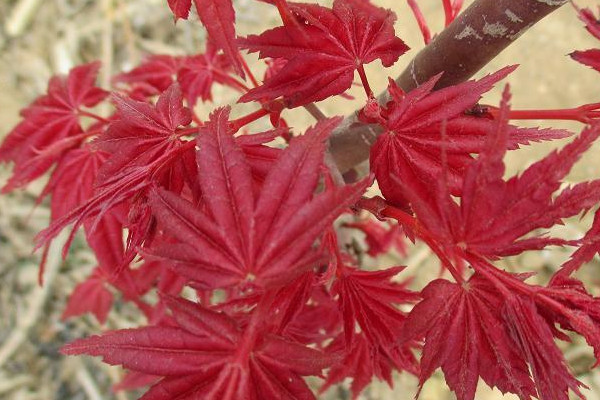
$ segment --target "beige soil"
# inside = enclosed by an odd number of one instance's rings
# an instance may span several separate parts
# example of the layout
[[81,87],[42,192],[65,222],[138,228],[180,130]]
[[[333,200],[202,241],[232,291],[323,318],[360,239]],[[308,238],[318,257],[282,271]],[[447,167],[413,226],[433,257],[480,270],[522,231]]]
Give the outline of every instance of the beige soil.
[[[111,394],[110,387],[122,377],[121,369],[108,367],[91,358],[65,358],[56,352],[67,341],[103,330],[136,326],[140,319],[131,307],[120,305],[112,312],[106,325],[102,327],[92,318],[86,317],[63,322],[59,319],[69,290],[85,277],[94,264],[93,257],[78,240],[68,261],[63,264],[56,247],[50,253],[46,286],[39,288],[36,283],[39,254],[31,254],[33,236],[47,224],[48,214],[46,203],[34,209],[36,195],[44,185],[40,182],[21,192],[0,196],[0,398],[8,400],[99,399],[134,399],[133,395]],[[109,73],[132,67],[147,53],[185,54],[198,51],[203,35],[197,22],[179,22],[175,27],[164,0],[0,0],[0,139],[19,121],[18,111],[44,91],[48,77],[83,62],[101,58],[109,67],[103,70],[101,81],[107,86]],[[600,75],[569,60],[566,54],[576,49],[600,47],[599,43],[586,33],[568,5],[534,27],[480,73],[488,73],[508,64],[522,64],[510,78],[514,108],[560,108],[600,101]],[[404,0],[380,0],[375,3],[393,8],[400,17],[397,27],[400,36],[414,49],[390,70],[383,72],[377,64],[367,69],[373,88],[383,91],[388,75],[396,76],[423,44]],[[600,374],[587,370],[593,362],[590,349],[579,338],[573,343],[564,345],[567,357],[576,374],[592,388],[586,394],[590,400],[600,399]],[[252,0],[236,0],[239,10],[240,33],[256,32],[259,27],[276,25],[277,17],[268,6]],[[413,377],[397,376],[394,390],[376,382],[359,398],[377,400],[407,400],[413,398],[418,384]],[[420,271],[417,286],[436,276],[438,268],[424,248],[417,244],[406,261],[392,255],[386,262],[407,264],[412,272]],[[519,258],[511,263],[540,271],[541,280],[569,254],[567,250],[554,250]],[[545,143],[509,155],[509,172],[515,173],[558,145]],[[598,176],[598,145],[577,166],[570,179],[574,182]],[[426,385],[421,395],[422,400],[453,399],[438,372]],[[441,1],[424,0],[419,2],[434,31],[442,28]],[[359,101],[335,100],[320,105],[327,115],[347,114],[359,106]],[[572,237],[579,237],[589,223],[587,219],[571,221],[563,233]],[[597,271],[600,266],[595,262],[581,273],[591,287],[596,287],[600,277]],[[294,126],[304,127],[313,122],[301,109],[287,115]],[[347,386],[324,393],[323,399],[349,399]],[[500,394],[481,385],[477,398],[483,400],[500,399]],[[233,97],[227,90],[214,90],[217,103],[228,103]],[[499,88],[484,99],[492,105],[499,100]],[[9,169],[3,165],[0,169],[0,185],[9,177]],[[205,116],[212,106],[199,105],[198,112]],[[581,128],[576,123],[556,124],[574,130]],[[592,5],[593,1],[578,1],[582,5]],[[24,5],[33,7],[26,13]]]

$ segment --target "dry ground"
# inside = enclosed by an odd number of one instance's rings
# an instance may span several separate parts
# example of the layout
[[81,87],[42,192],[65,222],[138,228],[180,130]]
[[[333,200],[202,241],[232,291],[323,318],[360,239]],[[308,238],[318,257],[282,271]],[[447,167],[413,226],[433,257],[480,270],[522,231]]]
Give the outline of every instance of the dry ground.
[[[93,318],[85,317],[65,322],[59,320],[69,289],[85,276],[94,263],[93,256],[78,241],[67,263],[62,263],[55,247],[51,253],[45,285],[42,289],[36,285],[38,254],[31,255],[33,235],[47,224],[48,211],[45,205],[34,208],[34,201],[43,184],[37,183],[22,192],[0,196],[0,399],[15,400],[88,399],[132,399],[136,396],[111,393],[110,386],[120,380],[121,371],[88,358],[64,358],[56,350],[69,340],[102,330],[135,326],[139,318],[128,307],[120,306],[111,313],[108,323],[101,328]],[[132,67],[147,53],[185,54],[198,51],[203,34],[197,23],[180,22],[175,27],[163,0],[1,0],[0,8],[0,138],[4,136],[18,120],[18,110],[44,91],[48,77],[57,72],[64,72],[78,63],[99,59],[106,63],[100,80],[106,87],[111,72]],[[584,31],[568,5],[536,26],[482,72],[490,72],[504,65],[517,63],[522,65],[509,79],[512,87],[514,107],[561,108],[600,100],[600,76],[568,60],[565,55],[573,50],[599,46]],[[600,399],[600,375],[586,372],[592,361],[589,349],[579,340],[565,347],[567,356],[578,376],[590,386],[589,399]],[[265,5],[258,14],[252,11],[257,2],[251,0],[236,0],[240,8],[239,20],[242,33],[255,31],[257,26],[276,24],[276,15]],[[417,383],[412,377],[398,377],[394,390],[375,383],[360,399],[412,399]],[[403,0],[381,0],[377,3],[392,7],[399,15],[398,34],[414,49],[420,48],[421,41]],[[563,249],[523,257],[515,261],[532,269],[548,272],[569,255]],[[437,267],[430,263],[427,250],[418,245],[407,260],[391,259],[387,261],[407,263],[413,271],[419,270],[420,284],[437,273]],[[519,170],[551,149],[553,145],[537,145],[510,155],[510,171]],[[599,166],[597,146],[572,173],[572,181],[597,176]],[[420,398],[430,400],[453,398],[443,384],[442,376],[436,375],[425,387]],[[388,74],[381,73],[376,65],[368,70],[374,87],[382,90],[388,75],[396,75],[411,58],[407,54]],[[423,10],[435,29],[441,28],[440,2],[436,0],[421,0]],[[322,108],[328,115],[347,114],[356,104],[338,101],[324,104]],[[596,263],[583,271],[584,278],[591,285],[596,285],[600,277]],[[585,219],[565,229],[566,234],[578,237],[584,230],[589,220]],[[297,126],[306,126],[311,120],[300,111],[288,118]],[[346,389],[329,391],[323,398],[332,399],[348,398]],[[499,393],[482,389],[477,399],[499,399]],[[217,90],[214,97],[220,102],[231,100],[231,94]],[[0,170],[0,185],[7,178],[9,171],[4,165]],[[498,90],[486,98],[491,104],[498,100]],[[210,107],[200,106],[200,113],[207,113]],[[576,124],[564,124],[571,129],[578,129]]]

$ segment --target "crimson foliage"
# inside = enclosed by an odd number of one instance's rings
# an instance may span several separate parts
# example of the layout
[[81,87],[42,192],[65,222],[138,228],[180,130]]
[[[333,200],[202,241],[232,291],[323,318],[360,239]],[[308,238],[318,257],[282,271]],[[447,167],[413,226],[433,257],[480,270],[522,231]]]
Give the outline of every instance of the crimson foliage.
[[[63,347],[62,353],[100,356],[133,372],[120,387],[152,384],[142,399],[314,399],[314,388],[303,377],[324,377],[322,391],[351,377],[354,398],[376,377],[392,383],[394,370],[417,375],[421,386],[439,367],[459,400],[473,400],[479,380],[522,399],[567,400],[569,392],[584,397],[555,340],[570,340],[567,331],[581,335],[600,357],[600,304],[573,275],[600,250],[600,212],[583,238],[576,240],[550,236],[546,232],[566,219],[596,208],[600,201],[600,179],[567,185],[564,177],[600,135],[600,123],[595,122],[597,105],[582,106],[586,125],[571,142],[512,177],[505,177],[505,152],[533,142],[565,138],[574,134],[565,130],[524,128],[508,124],[511,117],[507,85],[499,109],[478,107],[480,97],[517,68],[513,65],[481,78],[434,91],[439,74],[407,94],[391,80],[383,104],[379,104],[371,91],[364,65],[379,60],[384,67],[392,66],[408,48],[394,33],[395,14],[363,0],[335,0],[332,7],[274,0],[284,25],[240,39],[235,33],[235,10],[231,0],[168,0],[176,19],[188,19],[193,4],[209,36],[205,53],[183,57],[155,55],[133,70],[115,77],[112,95],[94,85],[100,63],[85,64],[49,81],[48,92],[22,111],[23,121],[11,131],[0,148],[0,161],[14,163],[14,173],[2,191],[19,189],[52,169],[52,174],[40,198],[51,196],[52,224],[38,236],[38,246],[46,246],[66,226],[82,227],[99,265],[72,293],[63,318],[91,312],[103,323],[111,309],[115,290],[139,307],[149,325],[77,340]],[[354,82],[356,72],[365,91],[366,105],[359,114],[363,123],[377,124],[384,130],[371,150],[371,177],[345,185],[327,152],[329,137],[343,119],[323,117],[303,134],[290,130],[281,111],[302,106],[316,115],[314,102],[344,94]],[[443,264],[443,275],[417,291],[402,267],[364,269],[363,252],[374,258],[395,249],[405,256],[410,249],[404,238],[424,241]],[[499,267],[514,262],[504,257],[551,246],[573,246],[575,251],[546,284],[527,283],[533,275],[525,269],[515,274]],[[197,101],[211,101],[211,88],[218,83],[240,93],[239,101],[253,103],[257,111],[232,120],[230,106],[216,107],[204,122],[193,111]],[[264,82],[259,83],[239,50],[257,52],[268,62]],[[573,59],[600,71],[600,49],[573,52]],[[367,249],[349,247],[338,233],[350,228],[363,232]],[[579,11],[588,31],[600,39],[600,28],[591,10]],[[256,133],[245,126],[268,115],[273,129]],[[112,115],[101,117],[93,109],[108,98],[114,107]],[[363,197],[375,178],[384,198]],[[183,288],[196,292],[195,301],[182,298]],[[456,15],[460,3],[444,3]]]

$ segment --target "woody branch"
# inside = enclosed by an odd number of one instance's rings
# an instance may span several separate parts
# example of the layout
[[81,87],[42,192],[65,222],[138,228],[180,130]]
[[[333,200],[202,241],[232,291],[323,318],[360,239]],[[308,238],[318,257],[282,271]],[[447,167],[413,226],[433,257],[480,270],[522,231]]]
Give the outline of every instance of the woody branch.
[[[477,0],[462,13],[418,54],[396,80],[399,86],[406,91],[410,91],[440,72],[445,73],[435,86],[438,89],[465,81],[471,77],[531,27],[543,18],[566,3],[566,0]],[[330,152],[340,171],[346,173],[369,157],[370,148],[382,131],[380,126],[360,123],[355,112],[347,117],[330,138]],[[385,102],[385,94],[381,94],[379,100]]]

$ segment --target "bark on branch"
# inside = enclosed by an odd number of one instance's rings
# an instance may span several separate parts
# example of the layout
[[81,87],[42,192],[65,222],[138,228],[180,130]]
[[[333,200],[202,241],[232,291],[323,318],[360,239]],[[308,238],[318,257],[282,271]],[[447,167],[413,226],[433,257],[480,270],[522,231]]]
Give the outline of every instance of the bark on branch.
[[[435,88],[440,88],[466,81],[538,21],[567,2],[567,0],[477,0],[462,13],[412,60],[408,68],[395,80],[403,90],[409,91],[440,72],[445,72]],[[344,174],[362,162],[368,159],[370,148],[382,131],[378,125],[368,125],[358,122],[355,113],[346,119],[330,138],[330,151],[340,171]],[[379,100],[385,100],[382,94]]]

